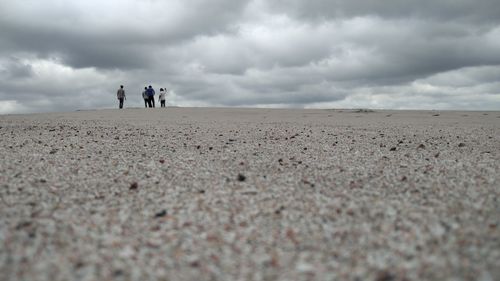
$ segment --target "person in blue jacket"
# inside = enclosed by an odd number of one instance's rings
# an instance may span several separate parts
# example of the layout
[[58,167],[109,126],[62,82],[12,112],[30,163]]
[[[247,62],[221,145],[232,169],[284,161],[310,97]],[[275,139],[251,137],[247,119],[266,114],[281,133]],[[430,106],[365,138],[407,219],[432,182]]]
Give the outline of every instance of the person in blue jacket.
[[150,84],[147,90],[147,95],[149,99],[149,103],[148,101],[149,107],[153,107],[154,109],[155,105],[155,99],[154,101],[155,92],[151,85]]

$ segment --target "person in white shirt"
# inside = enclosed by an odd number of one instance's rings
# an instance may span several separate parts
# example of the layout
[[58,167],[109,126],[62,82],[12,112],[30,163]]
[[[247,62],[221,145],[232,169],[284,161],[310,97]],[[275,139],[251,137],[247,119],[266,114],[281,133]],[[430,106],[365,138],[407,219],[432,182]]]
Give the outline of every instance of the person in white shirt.
[[159,100],[161,104],[161,107],[165,107],[166,97],[167,90],[162,88],[160,88]]

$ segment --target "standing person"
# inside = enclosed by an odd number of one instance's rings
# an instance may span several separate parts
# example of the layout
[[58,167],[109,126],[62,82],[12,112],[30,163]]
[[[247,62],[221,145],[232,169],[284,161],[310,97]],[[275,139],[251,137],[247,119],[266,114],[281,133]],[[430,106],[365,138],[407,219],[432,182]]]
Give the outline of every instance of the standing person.
[[145,87],[143,93],[142,91],[142,96],[144,100],[145,104],[145,108],[147,108],[148,107],[149,99],[147,95],[147,87]]
[[147,90],[147,95],[149,99],[149,106],[154,108],[155,106],[155,102],[154,98],[155,92],[151,85],[150,84]]
[[122,109],[123,107],[124,100],[126,100],[125,92],[123,88],[125,87],[122,85],[120,85],[120,87],[117,92],[117,97],[119,101],[119,108]]
[[166,89],[160,88],[159,100],[161,104],[161,107],[165,107],[166,95]]

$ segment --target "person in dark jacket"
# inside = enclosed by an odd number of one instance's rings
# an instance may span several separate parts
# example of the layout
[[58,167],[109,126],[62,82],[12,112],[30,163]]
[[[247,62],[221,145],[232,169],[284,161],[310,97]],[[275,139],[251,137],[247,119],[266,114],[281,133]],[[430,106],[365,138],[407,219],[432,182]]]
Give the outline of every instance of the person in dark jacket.
[[123,108],[124,100],[126,100],[125,92],[123,88],[125,87],[122,85],[121,85],[117,92],[117,97],[119,101],[119,108],[121,109]]
[[155,106],[155,99],[154,101],[155,92],[151,85],[150,84],[147,90],[147,95],[149,99],[149,106],[154,108]]

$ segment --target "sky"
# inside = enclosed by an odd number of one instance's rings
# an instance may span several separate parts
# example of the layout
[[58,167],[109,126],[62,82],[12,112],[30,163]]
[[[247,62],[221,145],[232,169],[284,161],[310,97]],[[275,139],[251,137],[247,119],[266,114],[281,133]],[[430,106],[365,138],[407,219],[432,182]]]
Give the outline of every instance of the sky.
[[258,0],[0,0],[0,114],[81,110],[117,107],[116,90],[123,84],[127,95],[126,107],[142,107],[141,90],[150,84],[158,91],[160,87],[168,88],[167,106],[186,106],[293,108],[362,108],[385,109],[476,110],[500,110],[500,5],[494,0]]

